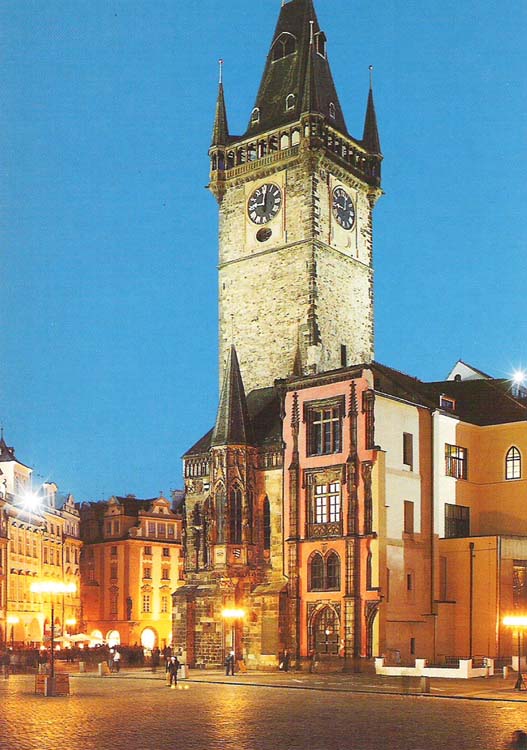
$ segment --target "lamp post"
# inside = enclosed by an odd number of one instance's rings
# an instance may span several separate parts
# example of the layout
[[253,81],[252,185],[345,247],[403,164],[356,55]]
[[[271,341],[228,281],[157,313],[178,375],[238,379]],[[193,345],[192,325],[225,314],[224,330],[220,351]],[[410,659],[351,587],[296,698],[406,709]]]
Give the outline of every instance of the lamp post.
[[54,662],[54,595],[70,593],[76,593],[76,583],[68,583],[61,581],[53,581],[42,581],[31,584],[30,590],[34,593],[49,594],[51,601],[51,654],[50,667],[51,689],[46,693],[53,696],[53,683],[55,675]]
[[231,633],[231,648],[234,652],[235,660],[237,655],[236,650],[236,620],[242,620],[245,616],[245,610],[241,609],[233,608],[227,608],[222,610],[221,614],[224,621],[230,623]]
[[[14,615],[10,615],[7,619],[7,623],[11,625],[11,649],[14,650],[14,626],[20,622],[19,617]],[[6,642],[7,640],[7,629],[6,631]]]
[[516,690],[527,689],[522,675],[521,668],[522,637],[524,632],[527,627],[527,616],[508,616],[503,619],[503,623],[505,626],[513,628],[517,634],[518,662],[518,676],[514,688]]

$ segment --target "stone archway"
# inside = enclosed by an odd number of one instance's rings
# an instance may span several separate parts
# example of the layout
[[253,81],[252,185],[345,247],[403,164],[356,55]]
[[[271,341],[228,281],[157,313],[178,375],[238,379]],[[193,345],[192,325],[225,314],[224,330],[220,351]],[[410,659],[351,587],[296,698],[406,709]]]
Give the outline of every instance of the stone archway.
[[322,658],[335,657],[339,657],[340,639],[340,618],[335,608],[329,605],[324,605],[317,607],[313,612],[309,624],[309,636],[310,650]]

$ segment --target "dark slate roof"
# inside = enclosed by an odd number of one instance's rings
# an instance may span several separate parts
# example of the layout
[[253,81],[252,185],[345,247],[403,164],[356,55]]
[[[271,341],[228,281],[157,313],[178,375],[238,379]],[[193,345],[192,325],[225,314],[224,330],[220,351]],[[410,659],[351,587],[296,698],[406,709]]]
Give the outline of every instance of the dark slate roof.
[[16,461],[19,465],[24,466],[27,468],[30,468],[17,459],[14,451],[14,447],[8,446],[2,434],[0,438],[0,462],[5,462]]
[[[255,104],[260,111],[259,123],[250,123],[245,137],[258,134],[299,120],[301,114],[308,112],[321,114],[329,118],[329,105],[331,101],[335,106],[335,117],[332,122],[336,129],[347,136],[347,130],[327,57],[318,54],[312,41],[310,21],[313,21],[313,36],[318,35],[320,29],[312,0],[291,0],[282,6],[265,67]],[[285,32],[296,37],[296,51],[273,62],[273,45],[280,35]],[[295,94],[295,108],[289,111],[285,109],[286,97],[290,94]]]
[[229,139],[229,135],[227,117],[224,96],[223,84],[220,81],[216,106],[215,119],[212,137],[212,141],[211,146],[227,145]]
[[506,423],[527,420],[527,402],[514,396],[511,391],[511,381],[491,378],[478,380],[425,382],[375,362],[372,366],[375,377],[375,390],[420,404],[429,408],[439,409],[441,396],[448,396],[456,402],[454,410],[444,409],[445,413],[449,413],[463,421],[481,426]]
[[362,143],[365,148],[371,153],[377,154],[381,154],[380,138],[379,138],[375,108],[372,89],[370,88],[369,93],[364,128]]
[[221,445],[241,445],[252,444],[252,431],[247,406],[244,388],[235,347],[231,346],[229,356],[229,360],[225,371],[215,427],[212,436],[211,444],[216,446]]
[[[251,391],[247,397],[247,407],[253,435],[253,445],[259,447],[269,444],[274,444],[282,440],[282,429],[280,413],[280,396],[278,391],[274,386]],[[212,444],[213,429],[211,429],[185,453],[184,457],[201,454],[208,452]]]

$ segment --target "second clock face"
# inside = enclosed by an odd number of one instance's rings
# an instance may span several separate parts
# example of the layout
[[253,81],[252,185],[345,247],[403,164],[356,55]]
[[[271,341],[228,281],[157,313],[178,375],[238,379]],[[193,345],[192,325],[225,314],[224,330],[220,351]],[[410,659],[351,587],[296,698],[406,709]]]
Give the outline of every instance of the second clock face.
[[255,190],[250,197],[248,203],[248,215],[252,222],[256,224],[266,224],[277,215],[280,210],[282,203],[282,194],[280,188],[276,185],[272,183],[262,185]]
[[332,204],[333,214],[338,224],[345,229],[349,230],[353,227],[355,220],[355,208],[352,199],[342,187],[336,187],[333,191],[333,199]]

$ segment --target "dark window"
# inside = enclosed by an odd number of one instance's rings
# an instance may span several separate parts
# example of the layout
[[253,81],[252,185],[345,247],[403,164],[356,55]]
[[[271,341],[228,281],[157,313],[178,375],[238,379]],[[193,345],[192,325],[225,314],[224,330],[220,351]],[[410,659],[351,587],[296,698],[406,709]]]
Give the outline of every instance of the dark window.
[[230,499],[230,538],[229,540],[231,544],[240,544],[242,540],[242,493],[240,487],[236,487],[231,490]]
[[410,501],[404,501],[404,533],[414,534],[414,503]]
[[146,579],[151,579],[151,568],[149,567],[144,567],[143,572],[143,578]]
[[441,394],[440,401],[440,407],[445,410],[454,411],[455,411],[455,408],[456,404],[455,400],[449,397],[442,395]]
[[273,62],[294,53],[296,50],[296,39],[291,33],[284,32],[277,39],[273,46],[272,57]]
[[521,455],[519,450],[514,446],[508,450],[506,457],[506,480],[515,479],[521,479]]
[[163,548],[162,549],[162,556],[165,557],[170,557],[170,548],[165,547]]
[[225,543],[225,491],[221,486],[216,493],[216,525],[217,543]]
[[403,435],[403,464],[413,469],[413,434],[404,432]]
[[470,534],[470,509],[465,506],[450,504],[445,504],[445,538],[468,537]]
[[375,444],[374,415],[374,391],[365,391],[363,394],[363,399],[362,410],[365,415],[365,444],[366,449],[373,449]]
[[112,556],[116,556],[117,554],[117,548],[116,546],[112,546],[110,552],[110,553]]
[[411,573],[407,573],[406,578],[406,583],[407,591],[409,592],[413,591],[413,573],[409,572]]
[[316,47],[317,53],[324,57],[326,56],[326,36],[323,32],[319,32],[316,36]]
[[264,500],[263,513],[264,537],[264,549],[269,550],[271,546],[271,522],[270,505],[269,500],[266,496]]
[[445,444],[445,467],[446,475],[459,479],[467,479],[468,471],[467,473],[468,453],[467,449],[456,445]]
[[341,345],[341,366],[346,368],[347,364],[347,349],[346,345],[342,344]]
[[312,558],[310,568],[310,590],[324,590],[324,561],[322,557],[318,552]]
[[410,638],[410,653],[411,655],[415,655],[415,638],[411,637],[413,638]]
[[342,407],[340,402],[336,404],[316,405],[310,406],[308,412],[309,446],[308,450],[310,455],[321,455],[340,452],[341,450],[342,414]]
[[330,553],[326,562],[326,590],[336,590],[340,589],[340,561],[338,555],[335,553]]
[[144,555],[149,556],[153,555],[152,554],[152,547],[150,546],[145,546],[143,549],[143,551]]
[[527,607],[527,560],[513,560],[513,608],[524,612]]

